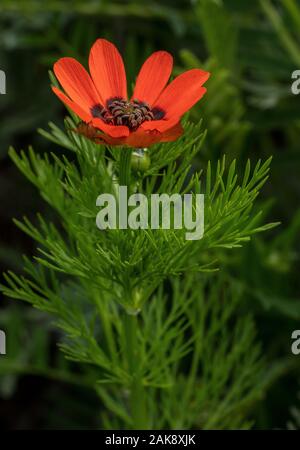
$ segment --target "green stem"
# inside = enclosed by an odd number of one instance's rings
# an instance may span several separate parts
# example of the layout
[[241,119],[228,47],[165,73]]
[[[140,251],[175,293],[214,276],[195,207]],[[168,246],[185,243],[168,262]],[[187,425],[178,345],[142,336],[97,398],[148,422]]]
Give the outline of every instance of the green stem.
[[[142,375],[140,352],[138,334],[138,319],[137,314],[131,314],[125,310],[124,317],[125,347],[125,356],[129,372],[131,376],[130,389],[130,406],[133,429],[147,429],[148,426],[145,389],[143,384]],[[131,174],[131,166],[132,148],[126,148],[121,151],[119,162],[119,186],[128,186],[128,191],[130,190]]]
[[119,185],[122,186],[127,186],[129,190],[131,178],[131,161],[132,149],[130,148],[125,148],[120,151],[119,168]]
[[129,371],[131,375],[130,396],[130,405],[132,421],[132,428],[137,430],[142,429],[148,429],[149,425],[148,423],[146,402],[145,389],[143,384],[140,361],[138,333],[138,319],[136,315],[125,313],[124,320],[126,355],[127,362]]

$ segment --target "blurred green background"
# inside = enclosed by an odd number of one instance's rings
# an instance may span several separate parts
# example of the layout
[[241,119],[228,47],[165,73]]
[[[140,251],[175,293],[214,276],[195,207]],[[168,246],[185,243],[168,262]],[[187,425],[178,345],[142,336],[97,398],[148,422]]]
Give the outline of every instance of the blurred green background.
[[[256,237],[242,249],[220,255],[222,262],[222,276],[241,292],[240,307],[242,313],[250,311],[254,314],[263,353],[268,364],[273,368],[266,395],[254,407],[252,417],[255,428],[285,428],[298,426],[300,356],[293,356],[290,349],[292,331],[300,328],[299,234],[300,226],[300,96],[291,94],[292,72],[300,68],[300,0],[253,0],[249,2],[239,0],[115,1],[110,0],[60,1],[0,1],[0,68],[7,74],[7,94],[0,97],[0,269],[22,271],[21,253],[32,254],[33,243],[13,225],[12,218],[26,214],[30,219],[38,210],[47,216],[51,215],[35,190],[18,172],[7,156],[8,145],[21,149],[32,145],[38,152],[59,151],[37,133],[36,128],[46,128],[49,120],[61,125],[66,111],[49,89],[48,70],[60,56],[73,56],[86,65],[90,45],[100,36],[113,40],[123,54],[129,80],[133,82],[141,64],[152,51],[162,49],[170,51],[175,57],[174,75],[193,67],[201,67],[211,71],[207,95],[192,111],[190,118],[196,122],[202,117],[208,134],[200,159],[194,162],[200,168],[209,160],[217,160],[224,152],[229,161],[236,157],[241,168],[249,157],[253,161],[274,155],[270,177],[257,206],[265,211],[263,219],[281,221],[282,225],[271,232]],[[47,317],[27,306],[1,297],[0,329],[7,330],[7,356],[0,358],[0,429],[35,428],[96,427],[99,404],[92,391],[78,383],[77,368],[66,362],[56,346],[57,333]]]

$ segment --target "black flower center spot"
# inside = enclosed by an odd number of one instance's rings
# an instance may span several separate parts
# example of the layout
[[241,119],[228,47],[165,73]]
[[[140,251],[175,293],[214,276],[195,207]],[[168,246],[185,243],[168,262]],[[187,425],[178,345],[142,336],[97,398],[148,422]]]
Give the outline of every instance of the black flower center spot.
[[165,112],[155,107],[152,111],[150,107],[146,102],[140,102],[139,100],[127,101],[120,98],[114,98],[107,101],[107,105],[106,108],[99,104],[94,105],[91,109],[91,113],[94,118],[100,118],[106,123],[112,125],[124,125],[132,130],[136,130],[142,123],[146,121],[159,120],[163,118],[165,114]]

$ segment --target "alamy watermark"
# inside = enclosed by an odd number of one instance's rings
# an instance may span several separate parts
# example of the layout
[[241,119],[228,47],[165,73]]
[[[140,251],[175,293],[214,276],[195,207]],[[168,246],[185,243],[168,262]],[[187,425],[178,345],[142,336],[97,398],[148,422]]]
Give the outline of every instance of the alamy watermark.
[[141,193],[137,193],[133,194],[128,197],[128,191],[126,186],[119,186],[117,196],[107,193],[102,194],[98,196],[96,203],[101,209],[97,215],[96,220],[97,227],[102,230],[111,229],[135,229],[185,229],[185,239],[190,240],[198,240],[202,238],[204,233],[204,194],[185,194],[182,196],[178,194],[169,195],[164,193],[160,194],[152,194],[148,197]]
[[4,331],[2,330],[0,330],[0,355],[5,355],[6,353],[6,335]]
[[2,70],[0,70],[0,95],[2,95],[6,94],[6,75],[4,71]]
[[300,93],[300,70],[294,70],[292,73],[291,77],[293,81],[291,85],[291,90],[294,95],[299,95]]
[[300,330],[294,330],[291,335],[291,339],[293,340],[291,347],[291,352],[295,355],[299,355],[300,353]]

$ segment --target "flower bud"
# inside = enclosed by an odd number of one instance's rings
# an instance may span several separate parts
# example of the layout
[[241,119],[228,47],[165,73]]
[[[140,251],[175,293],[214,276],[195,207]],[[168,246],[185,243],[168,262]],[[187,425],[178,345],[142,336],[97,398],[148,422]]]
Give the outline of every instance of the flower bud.
[[145,149],[141,148],[137,149],[132,152],[131,161],[131,165],[133,170],[137,172],[141,172],[141,173],[145,172],[149,169],[151,162],[148,152],[148,151],[145,147]]

